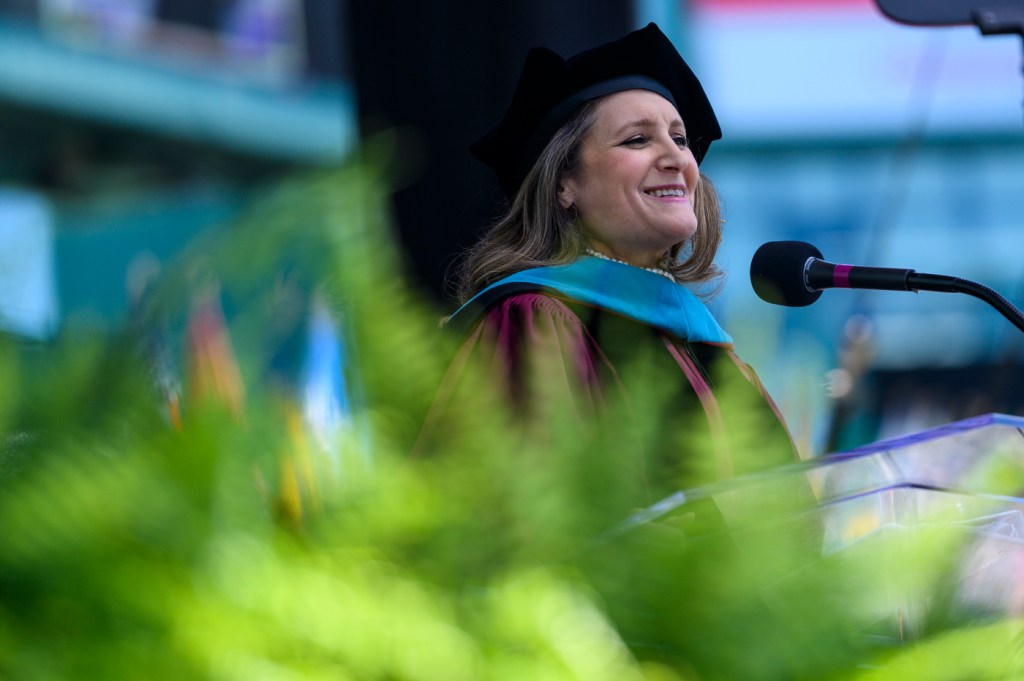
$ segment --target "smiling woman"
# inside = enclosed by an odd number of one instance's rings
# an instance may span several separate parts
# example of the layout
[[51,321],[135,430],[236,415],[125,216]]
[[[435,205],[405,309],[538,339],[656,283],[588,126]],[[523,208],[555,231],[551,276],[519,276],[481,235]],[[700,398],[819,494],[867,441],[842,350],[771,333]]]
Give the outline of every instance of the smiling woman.
[[[711,282],[720,274],[713,262],[722,234],[716,189],[698,168],[712,141],[722,137],[716,116],[698,80],[655,24],[565,60],[544,47],[531,50],[505,117],[470,150],[494,171],[509,200],[509,209],[466,255],[459,275],[461,306],[447,324],[469,335],[450,372],[425,432],[449,409],[467,366],[476,361],[496,378],[517,416],[532,426],[550,414],[575,413],[590,434],[609,424],[622,430],[644,423],[635,452],[651,499],[679,487],[795,460],[795,450],[776,408],[751,369],[732,352],[732,340],[689,286]],[[735,441],[734,433],[752,430],[757,434],[757,451]]]
[[584,136],[581,144],[579,169],[562,179],[558,200],[563,209],[575,208],[585,238],[593,250],[637,266],[657,266],[672,247],[689,239],[697,229],[697,219],[690,198],[690,191],[698,186],[699,178],[696,161],[688,146],[684,124],[672,103],[660,95],[646,90],[629,90],[605,96],[598,102],[594,124]]

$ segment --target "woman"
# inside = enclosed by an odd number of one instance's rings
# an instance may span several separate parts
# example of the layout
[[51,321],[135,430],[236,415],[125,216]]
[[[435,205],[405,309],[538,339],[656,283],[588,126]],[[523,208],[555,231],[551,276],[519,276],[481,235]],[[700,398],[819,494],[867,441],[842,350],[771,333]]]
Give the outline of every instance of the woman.
[[[551,383],[564,383],[564,404],[581,417],[603,416],[611,403],[637,416],[636,399],[643,401],[645,467],[671,488],[725,477],[795,459],[794,451],[778,413],[751,370],[732,353],[731,340],[698,297],[683,285],[712,283],[719,274],[713,262],[722,235],[716,190],[697,168],[713,140],[721,138],[720,126],[699,82],[657,25],[652,25],[566,60],[541,47],[531,51],[504,119],[470,150],[494,170],[511,208],[467,255],[460,272],[459,292],[463,305],[448,323],[470,334],[451,373],[455,376],[472,357],[497,370],[518,413],[528,419],[539,411],[538,394],[550,401]],[[735,440],[735,433],[749,434],[764,451],[749,455]],[[652,409],[645,400],[654,392],[664,398]]]

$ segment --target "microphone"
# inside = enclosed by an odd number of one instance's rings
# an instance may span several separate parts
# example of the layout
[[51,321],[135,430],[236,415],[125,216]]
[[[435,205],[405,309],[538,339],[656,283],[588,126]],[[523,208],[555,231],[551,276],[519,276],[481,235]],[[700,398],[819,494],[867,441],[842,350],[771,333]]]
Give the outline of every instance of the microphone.
[[796,307],[809,305],[817,300],[825,288],[841,288],[907,291],[924,290],[946,292],[957,292],[955,277],[919,273],[911,269],[869,267],[830,263],[823,260],[821,252],[814,245],[798,241],[767,242],[759,248],[752,259],[750,271],[751,283],[758,296],[767,302]]
[[912,269],[866,267],[831,263],[823,260],[821,252],[809,243],[797,241],[777,241],[763,244],[755,253],[751,263],[750,276],[752,287],[759,297],[767,302],[784,306],[799,307],[810,305],[818,299],[824,289],[835,288],[870,289],[876,290],[957,292],[972,295],[990,304],[1024,332],[1024,314],[1000,294],[985,286],[969,280],[943,275],[919,273]]

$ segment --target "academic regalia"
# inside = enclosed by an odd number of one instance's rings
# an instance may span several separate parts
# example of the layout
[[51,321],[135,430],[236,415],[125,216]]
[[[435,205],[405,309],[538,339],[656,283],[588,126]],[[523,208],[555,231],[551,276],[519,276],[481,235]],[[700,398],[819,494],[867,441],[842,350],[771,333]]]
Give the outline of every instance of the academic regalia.
[[[466,332],[466,338],[441,392],[448,395],[468,362],[478,362],[500,378],[509,402],[524,419],[532,419],[538,390],[565,396],[565,410],[582,419],[604,419],[610,408],[623,421],[641,420],[649,427],[640,436],[647,476],[659,479],[650,487],[655,496],[686,484],[718,480],[795,461],[797,453],[777,408],[752,369],[735,355],[732,340],[697,296],[685,287],[655,272],[585,255],[571,264],[525,270],[505,278],[480,292],[449,319],[448,326]],[[552,390],[552,384],[562,383],[563,390]],[[637,401],[645,412],[637,416]]]
[[[467,335],[427,420],[427,438],[450,404],[477,412],[487,408],[484,395],[458,399],[471,364],[490,372],[528,434],[523,443],[537,452],[555,439],[543,427],[570,412],[585,425],[579,432],[581,438],[606,438],[591,450],[605,450],[610,428],[635,430],[635,442],[626,447],[637,460],[656,501],[659,493],[796,461],[795,449],[777,409],[752,370],[735,355],[731,338],[723,331],[704,304],[685,287],[657,273],[586,255],[569,264],[525,270],[500,280],[478,294],[450,318],[449,326]],[[618,92],[639,89],[658,94],[680,111],[694,163],[701,164],[713,142],[722,138],[721,127],[700,82],[673,45],[654,23],[621,38],[565,58],[544,47],[531,49],[512,97],[502,120],[469,148],[475,157],[491,168],[512,206],[523,189],[523,183],[555,135],[584,103]]]

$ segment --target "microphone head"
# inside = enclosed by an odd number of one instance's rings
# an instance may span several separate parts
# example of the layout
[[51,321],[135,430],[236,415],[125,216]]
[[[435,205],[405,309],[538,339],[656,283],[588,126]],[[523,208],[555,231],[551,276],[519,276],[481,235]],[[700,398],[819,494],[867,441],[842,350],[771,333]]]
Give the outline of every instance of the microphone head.
[[822,253],[814,246],[806,242],[794,241],[777,241],[765,243],[758,249],[752,259],[750,270],[750,276],[752,287],[759,297],[767,302],[780,305],[797,307],[809,305],[817,300],[822,292],[818,290],[809,290],[805,282],[805,267],[808,260],[812,258],[822,259]]

